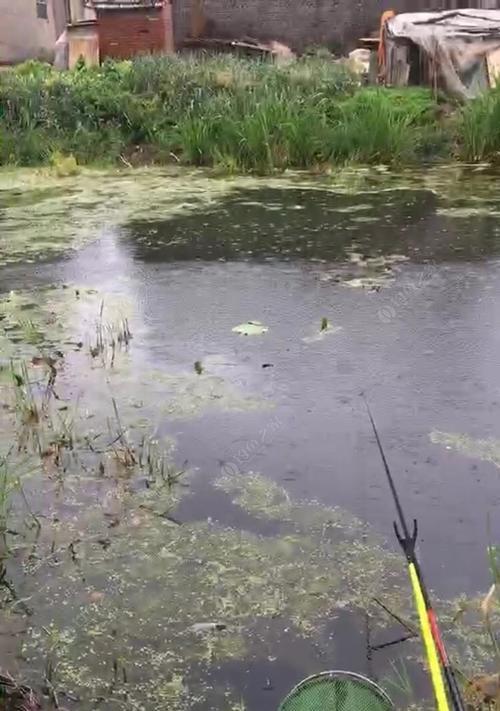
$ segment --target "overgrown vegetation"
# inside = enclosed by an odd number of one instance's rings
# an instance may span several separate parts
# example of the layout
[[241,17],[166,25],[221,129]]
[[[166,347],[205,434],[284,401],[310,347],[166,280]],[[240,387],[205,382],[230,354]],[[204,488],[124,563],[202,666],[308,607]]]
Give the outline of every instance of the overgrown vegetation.
[[402,90],[359,88],[359,81],[342,65],[320,57],[310,57],[284,66],[226,56],[208,58],[180,57],[142,57],[133,61],[105,63],[101,68],[79,68],[69,72],[57,72],[47,65],[30,62],[0,76],[0,163],[23,165],[52,164],[62,175],[74,173],[75,165],[105,161],[138,162],[178,162],[216,167],[226,172],[246,171],[267,172],[289,168],[325,169],[348,162],[375,163],[398,163],[450,154],[453,134],[442,129],[439,106],[429,90],[418,88]]
[[487,93],[466,105],[461,113],[460,130],[460,152],[463,159],[470,161],[476,161],[489,160],[498,162],[500,155],[500,87],[495,90]]

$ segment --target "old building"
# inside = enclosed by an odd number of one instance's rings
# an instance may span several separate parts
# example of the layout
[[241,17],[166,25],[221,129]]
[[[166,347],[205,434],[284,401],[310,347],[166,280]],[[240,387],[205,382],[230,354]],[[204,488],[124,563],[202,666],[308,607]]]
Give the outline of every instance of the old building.
[[91,64],[109,57],[122,59],[145,53],[162,53],[180,49],[187,38],[195,36],[229,39],[249,37],[261,40],[278,40],[300,51],[312,46],[325,45],[337,51],[351,48],[359,37],[369,34],[378,27],[381,13],[390,8],[400,12],[449,9],[465,6],[474,6],[490,9],[500,7],[500,0],[0,0],[0,64],[16,63],[31,58],[53,60],[56,40],[66,29],[63,66],[73,66],[81,55]]
[[101,61],[107,57],[123,59],[139,54],[168,52],[174,50],[173,37],[171,3],[167,0],[92,0],[92,5],[96,12],[100,55]]
[[56,40],[65,27],[66,21],[66,0],[0,0],[0,64],[12,64],[31,58],[52,59]]
[[138,54],[170,52],[174,50],[171,4],[169,0],[0,0],[0,64],[13,64],[29,59],[40,59],[52,61],[55,55],[57,40],[68,26],[66,42],[70,47],[65,51],[66,65],[73,66],[79,54],[92,61],[97,56],[102,60],[108,57],[124,59]]

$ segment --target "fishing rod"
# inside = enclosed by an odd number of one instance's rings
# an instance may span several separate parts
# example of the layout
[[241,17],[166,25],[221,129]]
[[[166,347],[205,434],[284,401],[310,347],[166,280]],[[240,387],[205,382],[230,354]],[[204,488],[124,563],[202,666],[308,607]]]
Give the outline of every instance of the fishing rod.
[[395,484],[386,459],[378,432],[369,405],[363,393],[362,395],[372,427],[399,518],[402,534],[397,523],[394,521],[394,530],[399,543],[407,559],[410,578],[418,614],[438,711],[449,711],[449,706],[439,662],[441,663],[454,711],[466,711],[461,695],[439,628],[436,615],[433,609],[416,554],[415,548],[418,530],[417,520],[413,519],[413,529],[410,533]]

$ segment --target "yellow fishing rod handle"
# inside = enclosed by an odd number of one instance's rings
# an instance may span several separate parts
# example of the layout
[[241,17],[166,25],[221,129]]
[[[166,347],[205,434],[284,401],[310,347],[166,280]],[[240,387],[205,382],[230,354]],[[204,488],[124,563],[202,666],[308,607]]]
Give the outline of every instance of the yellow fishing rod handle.
[[448,700],[446,693],[441,667],[439,661],[436,647],[433,639],[424,598],[421,588],[419,578],[414,563],[409,562],[409,573],[419,618],[422,637],[425,649],[431,677],[436,704],[437,711],[450,711]]

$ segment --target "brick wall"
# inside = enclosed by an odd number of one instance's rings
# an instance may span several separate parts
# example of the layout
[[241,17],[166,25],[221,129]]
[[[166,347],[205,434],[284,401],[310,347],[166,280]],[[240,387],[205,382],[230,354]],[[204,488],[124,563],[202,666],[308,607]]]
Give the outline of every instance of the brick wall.
[[163,52],[171,50],[172,45],[171,7],[168,3],[164,8],[144,8],[129,10],[122,10],[118,9],[98,11],[98,26],[100,53],[101,62],[106,57],[125,59],[138,54]]
[[[325,44],[336,50],[351,48],[356,39],[373,31],[378,25],[382,12],[387,9],[399,11],[415,11],[429,9],[444,9],[467,6],[499,7],[499,0],[269,0],[203,0],[203,11],[206,22],[205,35],[222,38],[227,37],[233,38],[247,36],[265,40],[272,39],[283,41],[299,51],[310,45]],[[174,32],[177,46],[181,45],[183,39],[190,34],[192,0],[173,0]]]

